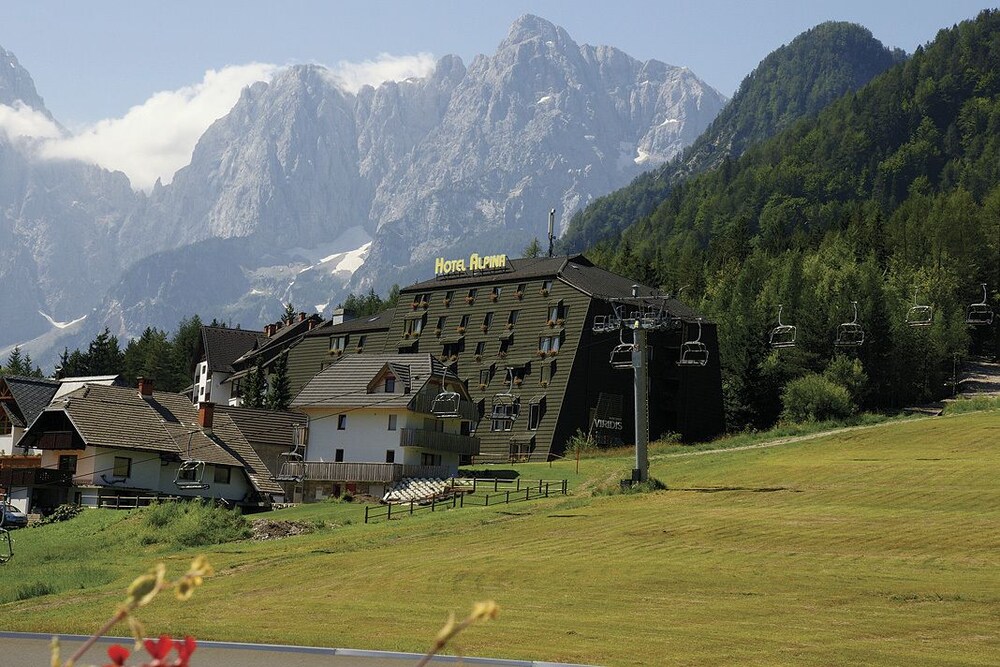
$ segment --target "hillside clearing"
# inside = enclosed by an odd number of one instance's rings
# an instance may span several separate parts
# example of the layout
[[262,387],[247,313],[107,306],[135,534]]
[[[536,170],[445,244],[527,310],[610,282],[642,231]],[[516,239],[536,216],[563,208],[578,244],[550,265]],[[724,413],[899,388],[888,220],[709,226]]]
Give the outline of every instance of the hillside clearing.
[[[96,512],[66,524],[18,532],[17,559],[0,570],[0,595],[58,570],[67,578],[77,570],[96,574],[85,589],[2,604],[8,630],[87,632],[113,610],[131,576],[159,558],[178,571],[193,553],[206,552],[219,572],[188,604],[159,600],[141,615],[152,632],[193,633],[199,638],[419,651],[425,649],[451,609],[462,614],[476,599],[495,598],[502,607],[500,620],[469,631],[455,648],[469,654],[618,665],[707,664],[875,664],[992,665],[1000,646],[1000,486],[997,482],[1000,418],[994,413],[976,413],[844,432],[776,447],[712,452],[697,456],[654,459],[652,470],[671,490],[643,495],[558,498],[495,508],[469,508],[366,526],[356,522],[358,505],[320,504],[272,513],[273,517],[327,525],[311,534],[264,542],[245,541],[194,550],[129,545],[128,515]],[[581,477],[613,479],[632,465],[627,458],[595,458],[581,462]],[[573,462],[516,467],[525,478],[567,476]],[[84,542],[82,528],[99,536]]]

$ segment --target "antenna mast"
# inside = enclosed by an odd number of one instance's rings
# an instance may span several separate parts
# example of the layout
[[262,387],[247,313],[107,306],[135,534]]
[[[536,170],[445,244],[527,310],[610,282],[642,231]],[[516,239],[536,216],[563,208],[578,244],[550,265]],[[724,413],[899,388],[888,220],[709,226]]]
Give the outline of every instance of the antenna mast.
[[554,230],[555,208],[550,209],[548,223],[548,242],[549,240],[548,255],[549,258],[553,257],[554,249]]

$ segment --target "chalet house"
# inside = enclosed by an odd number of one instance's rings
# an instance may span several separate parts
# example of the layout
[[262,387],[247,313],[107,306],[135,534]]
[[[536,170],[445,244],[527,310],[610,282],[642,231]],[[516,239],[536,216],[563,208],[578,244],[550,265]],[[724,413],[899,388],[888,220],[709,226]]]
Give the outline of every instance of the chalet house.
[[199,361],[195,364],[191,402],[196,403],[210,401],[220,405],[225,405],[236,399],[231,396],[231,384],[227,381],[234,372],[233,361],[258,345],[264,337],[264,332],[213,326],[202,326],[195,358]]
[[0,377],[0,455],[8,456],[14,454],[14,447],[26,429],[50,402],[60,387],[60,382],[52,380],[17,376]]
[[[266,325],[264,329],[263,336],[259,337],[255,345],[249,348],[231,362],[232,371],[230,376],[224,381],[226,394],[230,405],[242,406],[242,385],[246,376],[254,366],[258,366],[263,370],[265,377],[273,373],[274,364],[280,355],[287,356],[302,340],[307,333],[324,321],[317,314],[309,315],[301,311],[295,317]],[[318,367],[307,377],[290,376],[292,396],[314,375],[320,371]]]
[[270,505],[272,497],[283,493],[232,417],[224,413],[216,414],[212,402],[194,406],[187,395],[153,391],[152,382],[140,378],[139,389],[87,384],[55,401],[42,412],[23,435],[21,445],[42,451],[42,468],[63,478],[32,483],[27,490],[30,511],[46,510],[66,502],[87,506],[134,505],[138,499],[160,496],[206,496],[246,508]]
[[349,356],[330,366],[311,380],[292,402],[292,408],[309,415],[307,443],[301,461],[293,460],[280,477],[298,482],[302,500],[316,500],[345,491],[381,496],[389,484],[404,477],[448,477],[457,473],[460,462],[479,453],[479,441],[469,433],[478,415],[463,382],[442,363],[426,354],[364,354]]

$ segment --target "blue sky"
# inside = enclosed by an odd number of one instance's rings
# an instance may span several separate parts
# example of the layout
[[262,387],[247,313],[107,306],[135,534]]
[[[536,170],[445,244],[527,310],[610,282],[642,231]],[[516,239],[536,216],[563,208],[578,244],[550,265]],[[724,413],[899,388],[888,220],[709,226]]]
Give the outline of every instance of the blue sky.
[[31,74],[50,111],[74,136],[67,137],[41,117],[29,117],[26,111],[0,107],[0,131],[47,139],[46,152],[53,157],[84,159],[127,173],[136,187],[149,189],[158,177],[168,182],[174,170],[187,163],[194,143],[210,122],[228,112],[243,86],[291,63],[317,63],[329,66],[355,85],[381,77],[401,78],[425,73],[437,57],[458,54],[468,65],[476,54],[493,52],[516,17],[531,12],[565,28],[577,43],[614,45],[640,60],[655,59],[688,68],[722,93],[731,97],[744,77],[771,51],[825,20],[848,20],[867,26],[882,43],[909,51],[933,39],[938,30],[975,15],[986,6],[967,0],[764,0],[753,2],[714,0],[515,0],[495,1],[411,0],[291,0],[282,4],[271,0],[94,0],[90,2],[34,0],[4,3],[0,12],[0,46],[12,51]]

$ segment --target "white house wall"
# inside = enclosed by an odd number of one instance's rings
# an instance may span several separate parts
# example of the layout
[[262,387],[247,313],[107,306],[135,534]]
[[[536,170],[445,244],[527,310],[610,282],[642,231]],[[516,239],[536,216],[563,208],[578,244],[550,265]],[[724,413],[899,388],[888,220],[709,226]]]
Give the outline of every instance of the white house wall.
[[[407,425],[408,413],[405,409],[338,410],[326,408],[304,410],[309,414],[309,438],[306,459],[310,461],[335,462],[337,449],[344,449],[344,462],[385,463],[387,449],[395,451],[395,462],[403,463],[403,452],[400,446],[400,429]],[[338,430],[338,414],[347,414],[346,430]],[[388,430],[389,414],[397,415],[396,430]]]

